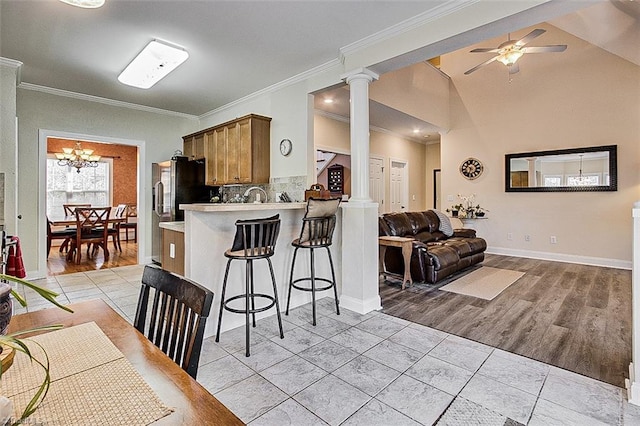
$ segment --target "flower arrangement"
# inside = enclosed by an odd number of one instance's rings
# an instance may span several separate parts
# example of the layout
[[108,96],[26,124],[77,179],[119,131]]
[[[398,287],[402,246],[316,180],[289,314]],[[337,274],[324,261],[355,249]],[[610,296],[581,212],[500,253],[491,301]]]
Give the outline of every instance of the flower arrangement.
[[475,194],[464,196],[458,193],[458,197],[461,201],[447,209],[446,208],[446,212],[451,212],[453,217],[469,218],[482,217],[488,210],[475,203]]
[[[46,395],[50,385],[49,362],[46,352],[44,352],[44,360],[39,360],[34,357],[28,347],[20,336],[38,331],[47,331],[60,329],[63,325],[52,325],[15,332],[10,334],[0,334],[0,354],[5,350],[13,350],[25,353],[29,357],[31,361],[41,366],[45,372],[45,377],[43,382],[25,408],[20,418],[14,422],[11,418],[13,411],[13,402],[6,397],[0,395],[0,424],[7,424],[10,420],[12,425],[22,424],[23,420],[33,414]],[[0,273],[0,282],[13,281],[33,290],[39,295],[49,302],[62,309],[69,312],[74,312],[69,308],[62,305],[55,299],[59,294],[26,280],[12,276]],[[15,289],[11,288],[10,293],[22,306],[27,306],[26,301]],[[4,371],[12,364],[8,363],[0,368],[0,380]]]

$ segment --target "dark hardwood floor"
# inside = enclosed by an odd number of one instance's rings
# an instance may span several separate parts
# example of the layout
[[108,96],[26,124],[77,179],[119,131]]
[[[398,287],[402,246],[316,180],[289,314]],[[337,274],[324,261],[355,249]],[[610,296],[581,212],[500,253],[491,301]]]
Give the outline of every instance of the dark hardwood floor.
[[115,250],[110,240],[109,246],[109,259],[105,261],[103,251],[100,249],[94,258],[87,256],[85,245],[83,248],[82,259],[80,265],[73,262],[66,262],[66,252],[59,253],[59,245],[52,246],[47,262],[48,275],[50,276],[95,270],[112,268],[122,266],[137,264],[138,246],[133,240],[125,241],[124,238],[121,242],[122,252]]
[[494,255],[487,255],[483,265],[525,272],[523,276],[491,301],[443,291],[426,284],[417,284],[402,291],[399,281],[381,281],[380,288],[383,309],[385,313],[521,355],[622,387],[631,361],[631,271],[591,266]]

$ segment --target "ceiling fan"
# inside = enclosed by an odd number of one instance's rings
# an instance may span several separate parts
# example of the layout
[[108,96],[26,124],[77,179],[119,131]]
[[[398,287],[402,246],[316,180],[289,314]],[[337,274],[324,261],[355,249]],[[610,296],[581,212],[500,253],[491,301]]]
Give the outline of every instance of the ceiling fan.
[[507,41],[501,44],[496,48],[479,48],[469,51],[472,53],[496,53],[496,56],[468,70],[463,74],[467,75],[486,65],[487,65],[497,60],[507,66],[509,70],[509,74],[514,74],[519,71],[519,67],[516,61],[526,53],[534,53],[563,52],[568,47],[565,45],[551,45],[535,47],[525,47],[530,42],[547,31],[543,29],[535,29],[519,40],[511,40],[509,35]]

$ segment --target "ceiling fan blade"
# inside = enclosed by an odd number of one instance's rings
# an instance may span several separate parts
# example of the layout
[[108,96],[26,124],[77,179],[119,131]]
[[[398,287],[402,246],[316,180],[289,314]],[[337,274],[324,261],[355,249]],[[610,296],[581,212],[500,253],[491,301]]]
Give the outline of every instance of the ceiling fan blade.
[[535,29],[515,43],[516,46],[521,47],[525,45],[537,37],[541,35],[547,31],[543,29]]
[[518,73],[519,71],[519,67],[518,63],[511,64],[513,65],[508,66],[510,76],[512,74]]
[[470,75],[469,74],[486,65],[496,60],[497,60],[498,56],[495,56],[490,59],[470,69],[463,74],[468,75]]
[[477,48],[470,51],[472,53],[482,53],[489,52],[496,53],[500,50],[497,48]]
[[537,53],[558,52],[562,52],[566,50],[567,46],[568,45],[547,45],[549,46],[529,47],[525,47],[521,49],[523,52],[528,53]]

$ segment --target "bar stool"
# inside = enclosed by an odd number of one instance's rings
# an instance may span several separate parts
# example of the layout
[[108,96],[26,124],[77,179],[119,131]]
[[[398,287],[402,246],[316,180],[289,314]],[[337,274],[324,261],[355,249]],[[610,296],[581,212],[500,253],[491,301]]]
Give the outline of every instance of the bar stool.
[[[215,341],[219,342],[223,309],[231,312],[246,314],[246,356],[250,357],[250,314],[254,328],[256,324],[255,314],[270,309],[275,305],[280,332],[280,338],[284,337],[275,278],[270,256],[273,256],[280,227],[279,214],[269,218],[249,220],[236,220],[236,232],[232,248],[223,253],[228,259],[225,272],[222,290],[216,337]],[[245,286],[245,293],[225,299],[227,281],[232,260],[242,260],[246,262]],[[253,260],[266,259],[268,263],[274,292],[273,296],[254,292]],[[240,299],[245,299],[244,309],[232,308],[229,303]],[[268,305],[256,308],[256,299],[265,299],[270,302]]]
[[[340,315],[334,267],[329,247],[331,246],[336,220],[336,213],[341,200],[337,198],[327,199],[318,199],[310,198],[307,203],[307,208],[299,238],[293,241],[294,253],[291,268],[287,306],[285,314],[288,315],[292,288],[312,293],[312,303],[313,325],[316,326],[316,302],[315,293],[333,288],[335,299],[337,315]],[[310,249],[310,276],[293,280],[296,257],[299,249]],[[316,277],[315,266],[314,249],[326,248],[331,271],[331,279]],[[316,281],[321,281],[330,284],[322,287],[316,287]],[[310,287],[295,284],[304,281],[310,281]]]

